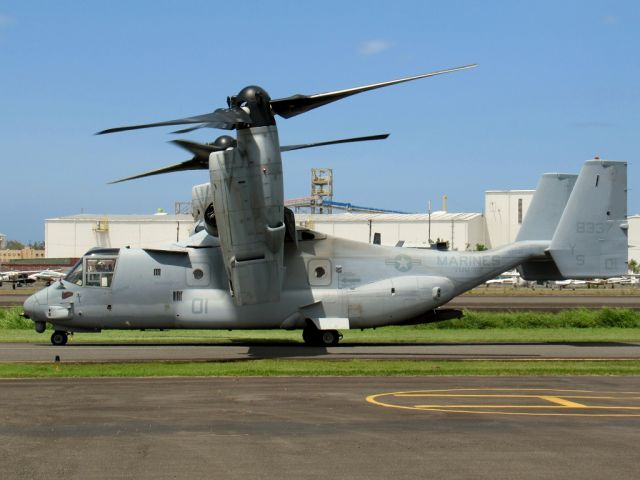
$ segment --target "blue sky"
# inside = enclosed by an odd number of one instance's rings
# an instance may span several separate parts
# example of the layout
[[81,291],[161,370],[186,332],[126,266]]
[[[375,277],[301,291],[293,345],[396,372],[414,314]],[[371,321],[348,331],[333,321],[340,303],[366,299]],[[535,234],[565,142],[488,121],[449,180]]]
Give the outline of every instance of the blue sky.
[[[516,1],[272,2],[157,1],[0,1],[0,184],[3,199],[0,217],[0,232],[22,241],[44,239],[43,219],[78,213],[150,213],[160,206],[171,212],[175,200],[190,200],[191,185],[208,181],[204,171],[173,174],[110,186],[107,181],[190,158],[168,142],[170,128],[98,136],[92,134],[107,127],[163,120],[204,113],[225,105],[225,99],[250,83],[261,85],[274,99],[297,93],[310,94],[392,79],[477,62],[480,68],[368,92],[278,123],[282,145],[388,132],[392,135],[387,141],[319,148],[284,154],[285,192],[287,198],[308,195],[311,167],[333,167],[336,199],[362,205],[410,211],[424,211],[430,198],[437,207],[446,192],[450,211],[482,211],[485,189],[533,188],[542,172],[578,170],[584,160],[597,156],[629,161],[629,213],[640,212],[637,159],[640,148],[640,4],[635,1]],[[198,141],[211,141],[224,132],[208,129],[183,136]]]

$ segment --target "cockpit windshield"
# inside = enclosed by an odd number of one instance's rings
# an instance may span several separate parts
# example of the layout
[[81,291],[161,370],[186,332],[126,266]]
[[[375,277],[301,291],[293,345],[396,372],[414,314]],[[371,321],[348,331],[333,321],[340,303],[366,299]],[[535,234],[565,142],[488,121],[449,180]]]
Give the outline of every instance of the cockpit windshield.
[[88,252],[74,267],[64,279],[79,286],[98,287],[107,288],[111,286],[119,252],[119,249],[93,249]]
[[68,282],[81,286],[83,283],[83,259],[80,259],[68,274],[66,275],[65,280]]

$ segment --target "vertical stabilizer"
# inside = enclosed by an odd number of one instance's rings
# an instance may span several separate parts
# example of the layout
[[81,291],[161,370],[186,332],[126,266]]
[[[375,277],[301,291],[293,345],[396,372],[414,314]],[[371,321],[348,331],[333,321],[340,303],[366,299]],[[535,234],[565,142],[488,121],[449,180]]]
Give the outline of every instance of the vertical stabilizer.
[[579,175],[573,174],[549,173],[543,175],[538,183],[536,190],[515,241],[534,240],[551,240],[568,201],[577,179]]
[[[515,241],[540,240],[546,240],[551,241],[578,177],[577,174],[548,173],[543,175],[539,181],[534,195]],[[559,280],[563,277],[550,257],[526,262],[517,267],[521,277],[527,280]]]
[[565,278],[604,278],[622,275],[627,272],[628,239],[627,208],[627,163],[620,161],[590,160],[584,164],[551,242],[549,251],[559,270]]

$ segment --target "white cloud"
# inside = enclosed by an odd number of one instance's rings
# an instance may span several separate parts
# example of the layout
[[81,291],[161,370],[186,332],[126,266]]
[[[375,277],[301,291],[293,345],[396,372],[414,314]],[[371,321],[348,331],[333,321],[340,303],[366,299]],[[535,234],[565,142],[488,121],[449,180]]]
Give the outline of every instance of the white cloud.
[[606,25],[616,25],[620,22],[620,18],[618,16],[612,15],[607,15],[602,18],[602,22]]
[[361,55],[369,56],[378,54],[382,52],[391,48],[391,43],[385,40],[375,39],[366,41],[360,44],[358,51]]

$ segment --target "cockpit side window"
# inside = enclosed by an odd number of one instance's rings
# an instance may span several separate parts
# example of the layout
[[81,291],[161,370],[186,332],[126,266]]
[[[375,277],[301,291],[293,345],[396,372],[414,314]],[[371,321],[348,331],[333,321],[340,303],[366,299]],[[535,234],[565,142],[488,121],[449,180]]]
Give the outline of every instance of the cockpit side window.
[[100,287],[107,288],[111,286],[116,265],[117,258],[96,255],[85,257],[85,281],[83,285],[93,287]]
[[65,280],[68,282],[81,286],[83,285],[83,263],[82,259],[77,262],[70,272],[66,275]]

